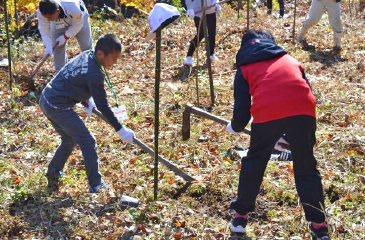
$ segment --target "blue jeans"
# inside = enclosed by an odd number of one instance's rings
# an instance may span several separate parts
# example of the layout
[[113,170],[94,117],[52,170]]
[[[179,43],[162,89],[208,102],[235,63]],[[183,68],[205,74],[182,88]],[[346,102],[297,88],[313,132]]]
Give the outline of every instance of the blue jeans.
[[55,129],[61,136],[62,141],[55,153],[48,167],[47,175],[59,175],[59,172],[63,170],[65,164],[77,143],[80,146],[84,159],[88,180],[91,187],[94,187],[98,185],[103,181],[99,169],[99,161],[97,153],[97,146],[95,138],[89,131],[82,120],[80,118],[72,109],[57,109],[49,105],[45,100],[42,94],[40,101],[40,107]]
[[308,221],[320,223],[325,221],[325,216],[321,209],[324,208],[324,199],[320,173],[317,169],[317,162],[313,154],[313,148],[316,142],[315,134],[316,128],[316,118],[308,116],[296,116],[263,123],[255,123],[251,124],[251,134],[250,147],[246,157],[242,157],[237,199],[232,202],[230,208],[235,210],[239,214],[244,215],[254,210],[256,198],[258,194],[269,158],[272,150],[277,140],[285,133],[290,144],[292,154],[294,175],[296,187],[300,200],[303,206],[306,218]]

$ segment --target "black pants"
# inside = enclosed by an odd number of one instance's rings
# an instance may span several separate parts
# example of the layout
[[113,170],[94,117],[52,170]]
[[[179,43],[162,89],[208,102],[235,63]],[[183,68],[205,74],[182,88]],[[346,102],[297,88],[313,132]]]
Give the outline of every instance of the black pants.
[[[284,14],[284,0],[277,0],[279,4],[280,8],[280,15],[283,16]],[[267,6],[270,11],[272,10],[272,0],[267,0]]]
[[[215,45],[216,25],[216,13],[211,13],[213,14],[207,14],[206,16],[208,32],[210,51],[210,55],[214,54]],[[189,57],[193,56],[193,54],[197,46],[198,42],[198,35],[196,35],[190,43],[189,49],[187,55]],[[194,20],[197,31],[197,34],[199,31],[199,42],[204,38],[203,23],[201,25],[200,32],[198,29],[199,27],[200,17],[194,17]]]
[[239,214],[244,215],[254,210],[256,198],[259,192],[260,187],[271,152],[277,140],[284,134],[286,134],[292,153],[295,183],[297,191],[304,209],[307,221],[311,221],[319,223],[325,221],[324,213],[320,211],[324,205],[324,200],[323,191],[320,174],[316,167],[317,162],[313,154],[313,148],[316,142],[315,136],[316,126],[316,122],[315,118],[308,116],[296,116],[263,123],[251,124],[251,136],[250,147],[247,156],[242,158],[241,169],[239,179],[238,194],[237,198],[231,204],[230,208],[234,209]]

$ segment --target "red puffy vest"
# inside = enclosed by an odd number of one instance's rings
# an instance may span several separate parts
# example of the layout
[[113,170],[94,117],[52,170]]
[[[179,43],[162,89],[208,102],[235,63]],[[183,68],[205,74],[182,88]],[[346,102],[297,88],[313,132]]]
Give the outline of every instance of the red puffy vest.
[[297,60],[286,54],[277,58],[240,66],[244,79],[248,82],[252,99],[251,113],[253,117],[253,123],[261,123],[298,115],[308,115],[316,118],[316,102],[309,86],[306,81],[302,76],[301,67]]

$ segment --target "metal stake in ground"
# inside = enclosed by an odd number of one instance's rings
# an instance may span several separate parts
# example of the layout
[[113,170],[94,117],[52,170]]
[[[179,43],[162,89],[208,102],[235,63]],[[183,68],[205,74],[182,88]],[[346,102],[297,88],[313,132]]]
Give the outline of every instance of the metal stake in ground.
[[242,0],[238,0],[238,3],[237,8],[238,12],[237,19],[239,19],[240,15],[240,9],[242,9]]
[[4,7],[5,21],[6,33],[7,39],[8,55],[8,59],[9,77],[9,82],[10,90],[12,90],[12,69],[11,52],[11,48],[9,35],[8,20],[7,5],[7,1],[5,0],[4,3]]
[[250,2],[251,1],[247,0],[247,25],[246,29],[249,30],[249,10]]
[[295,32],[296,18],[296,14],[297,4],[297,0],[295,0],[294,5],[295,3],[294,14],[294,18],[293,25],[292,36],[294,42],[295,36]]
[[[211,103],[211,107],[213,107],[215,102],[214,89],[213,83],[213,79],[211,67],[210,51],[209,40],[208,41],[209,36],[207,30],[207,23],[206,19],[205,10],[204,0],[201,0],[202,13],[203,23],[203,30],[205,39],[206,53],[208,69],[209,79],[210,85]],[[198,34],[199,36],[199,33]]]
[[161,54],[161,29],[156,30],[156,58],[155,79],[155,112],[154,139],[154,172],[154,200],[157,200],[158,188],[158,146],[159,124],[159,96],[160,78],[161,58],[160,60]]

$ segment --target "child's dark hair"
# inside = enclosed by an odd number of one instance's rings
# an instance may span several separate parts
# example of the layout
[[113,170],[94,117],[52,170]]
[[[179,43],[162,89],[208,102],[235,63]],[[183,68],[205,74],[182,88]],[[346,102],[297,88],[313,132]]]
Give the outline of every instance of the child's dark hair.
[[39,4],[39,9],[42,15],[53,15],[59,7],[59,3],[54,0],[41,0]]
[[121,43],[119,39],[113,34],[106,34],[99,38],[99,39],[97,42],[95,49],[95,52],[99,50],[103,52],[106,56],[107,55],[114,52],[121,52]]
[[270,32],[266,30],[258,29],[260,30],[247,30],[244,34],[242,38],[241,45],[242,45],[249,40],[255,38],[265,39],[269,39],[275,42],[275,39],[271,33],[272,32]]

